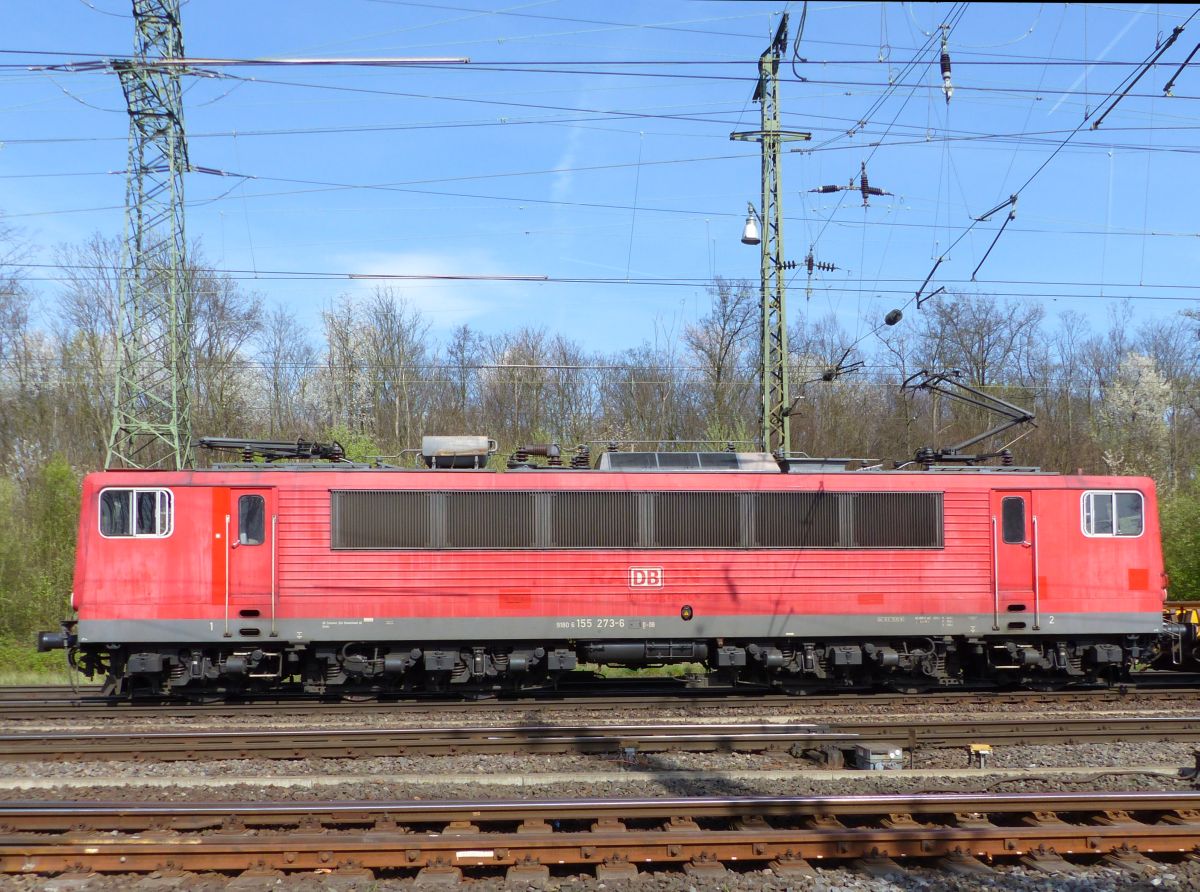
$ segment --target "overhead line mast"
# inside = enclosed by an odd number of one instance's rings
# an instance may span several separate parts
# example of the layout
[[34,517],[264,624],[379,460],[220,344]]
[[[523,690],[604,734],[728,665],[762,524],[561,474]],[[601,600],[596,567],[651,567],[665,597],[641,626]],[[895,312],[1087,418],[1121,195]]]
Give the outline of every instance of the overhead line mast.
[[192,466],[190,406],[192,303],[186,272],[182,174],[190,168],[184,132],[179,68],[161,61],[184,58],[178,0],[133,0],[135,54],[132,59],[112,62],[126,98],[130,120],[125,230],[118,298],[117,356],[112,425],[104,467],[165,468],[184,469]]
[[415,58],[187,59],[183,49],[179,0],[132,0],[136,48],[132,59],[74,64],[81,69],[105,65],[118,73],[130,116],[125,230],[119,287],[113,417],[104,467],[163,468],[184,469],[194,465],[190,409],[193,310],[184,232],[183,173],[190,171],[216,173],[190,164],[184,131],[181,75],[195,73],[195,65],[356,65],[377,66],[467,63],[468,58]]
[[768,452],[786,454],[791,448],[789,412],[792,404],[789,385],[789,358],[785,296],[780,167],[780,146],[783,141],[808,140],[812,134],[781,130],[778,97],[778,68],[788,42],[788,17],[785,12],[772,43],[759,58],[759,79],[752,99],[761,105],[761,130],[731,133],[730,139],[761,142],[761,205],[760,280],[762,359],[762,435],[764,447]]

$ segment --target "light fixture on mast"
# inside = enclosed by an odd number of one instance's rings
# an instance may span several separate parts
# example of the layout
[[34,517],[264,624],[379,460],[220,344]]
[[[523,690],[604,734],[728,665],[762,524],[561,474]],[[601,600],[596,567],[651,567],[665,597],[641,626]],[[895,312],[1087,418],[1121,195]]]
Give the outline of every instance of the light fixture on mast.
[[743,244],[752,245],[757,245],[761,243],[761,239],[758,224],[759,216],[752,203],[748,203],[748,215],[746,219],[741,240]]

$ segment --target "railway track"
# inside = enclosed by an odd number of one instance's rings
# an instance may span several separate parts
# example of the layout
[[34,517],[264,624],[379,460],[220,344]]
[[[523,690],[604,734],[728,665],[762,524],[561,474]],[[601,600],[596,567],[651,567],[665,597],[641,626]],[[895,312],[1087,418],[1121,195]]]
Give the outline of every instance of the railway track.
[[0,761],[178,761],[182,760],[339,758],[470,753],[543,753],[784,752],[795,749],[823,751],[832,757],[864,740],[900,748],[965,746],[980,743],[997,745],[1060,744],[1145,740],[1200,741],[1200,718],[1193,716],[1119,717],[982,719],[965,726],[960,719],[837,721],[824,725],[794,723],[698,725],[681,724],[568,726],[538,725],[487,727],[407,728],[293,730],[191,730],[176,732],[51,732],[0,735]]
[[1132,869],[1144,868],[1148,856],[1173,860],[1195,858],[1200,846],[1200,792],[1075,793],[947,794],[808,797],[738,797],[593,800],[438,802],[423,801],[146,803],[142,802],[32,802],[0,804],[0,873],[46,874],[64,871],[131,874],[155,871],[339,871],[359,876],[380,870],[390,875],[455,880],[466,870],[487,875],[506,870],[512,880],[537,881],[555,871],[594,871],[599,879],[630,877],[640,868],[677,869],[716,879],[730,868],[771,869],[786,878],[812,871],[812,866],[854,865],[874,872],[903,871],[901,865],[935,865],[962,873],[989,873],[988,863],[1021,863],[1053,873],[1071,873],[1077,863],[1105,862]]
[[185,716],[296,716],[370,713],[396,715],[412,712],[486,714],[509,713],[526,708],[548,711],[660,708],[684,708],[702,712],[717,709],[757,711],[785,707],[815,713],[827,709],[844,710],[849,704],[873,711],[921,711],[943,706],[969,710],[1003,703],[1031,712],[1058,709],[1064,701],[1087,703],[1090,709],[1127,708],[1134,704],[1173,706],[1196,703],[1200,676],[1185,675],[1187,680],[1164,685],[1158,678],[1110,688],[1086,688],[1055,691],[963,691],[909,694],[900,693],[838,694],[798,696],[758,692],[732,692],[720,689],[679,687],[668,691],[629,687],[625,694],[577,693],[477,700],[412,699],[408,700],[324,700],[305,697],[247,701],[230,700],[208,703],[168,701],[151,703],[73,694],[69,687],[0,689],[0,721],[159,718],[166,713]]

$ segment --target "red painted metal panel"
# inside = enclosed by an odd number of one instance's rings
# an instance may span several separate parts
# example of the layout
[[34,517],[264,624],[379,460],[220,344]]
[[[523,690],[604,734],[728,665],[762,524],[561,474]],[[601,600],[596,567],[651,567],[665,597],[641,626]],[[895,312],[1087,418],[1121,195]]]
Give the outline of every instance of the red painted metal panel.
[[[230,602],[237,609],[258,608],[265,615],[270,606],[274,582],[273,543],[270,519],[275,512],[275,495],[273,489],[261,487],[252,488],[237,487],[229,489],[228,514],[230,518],[230,534],[227,543],[227,559],[230,565]],[[262,511],[256,522],[252,512],[254,500],[261,500]]]
[[[278,615],[282,618],[353,616],[435,617],[544,616],[609,613],[675,614],[684,602],[703,615],[920,615],[991,611],[993,590],[991,518],[993,489],[1020,489],[1034,499],[1041,527],[1038,575],[1042,613],[1158,611],[1164,593],[1157,586],[1162,567],[1153,483],[1147,479],[998,474],[875,473],[816,475],[543,472],[499,474],[459,472],[308,472],[263,470],[222,472],[111,472],[89,476],[85,482],[76,577],[76,600],[83,619],[221,618],[224,593],[224,515],[236,518],[238,491],[276,492],[278,517]],[[330,493],[331,489],[712,490],[940,491],[944,493],[944,548],[885,551],[812,550],[459,552],[337,552],[330,550]],[[175,493],[175,531],[169,539],[105,540],[97,535],[97,493],[102,486],[147,485],[148,480]],[[1085,538],[1078,523],[1081,491],[1103,489],[1138,489],[1146,495],[1146,530],[1140,538]],[[662,567],[662,588],[630,588],[629,567]],[[244,591],[263,594],[261,567],[256,578]]]
[[[1033,533],[1034,510],[1030,490],[993,490],[990,500],[990,511],[994,526],[993,546],[996,553],[996,587],[999,597],[998,609],[1001,614],[1009,612],[1014,608],[1033,610],[1036,554]],[[1019,508],[1021,529],[1010,538],[1006,529],[1005,511],[1009,506]]]

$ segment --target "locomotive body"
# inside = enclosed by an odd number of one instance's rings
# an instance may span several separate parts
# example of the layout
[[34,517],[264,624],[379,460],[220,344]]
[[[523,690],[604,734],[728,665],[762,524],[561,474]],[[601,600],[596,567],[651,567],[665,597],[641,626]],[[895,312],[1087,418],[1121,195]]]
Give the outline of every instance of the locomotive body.
[[116,471],[91,474],[84,483],[73,605],[78,617],[63,640],[84,672],[107,675],[117,691],[267,690],[293,683],[311,691],[497,688],[545,685],[582,662],[633,666],[676,662],[701,662],[729,680],[811,689],[891,684],[907,688],[975,683],[1090,680],[1116,677],[1154,647],[1163,627],[1164,579],[1153,481],[992,469],[786,473],[727,466],[723,470],[384,470],[360,468],[259,466],[179,472]]

